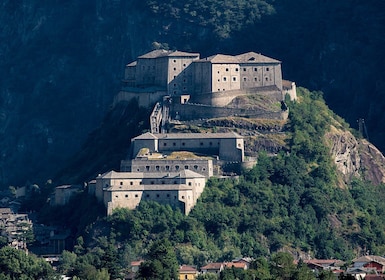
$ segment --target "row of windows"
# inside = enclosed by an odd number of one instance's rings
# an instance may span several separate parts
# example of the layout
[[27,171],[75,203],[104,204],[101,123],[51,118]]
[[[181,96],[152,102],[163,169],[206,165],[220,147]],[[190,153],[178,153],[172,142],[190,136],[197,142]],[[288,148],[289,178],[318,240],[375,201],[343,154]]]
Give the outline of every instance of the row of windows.
[[[259,70],[257,69],[259,68],[255,67],[252,69],[256,72]],[[268,66],[267,68],[266,66],[265,71],[269,71],[270,70]],[[225,68],[225,71],[228,72],[229,70],[229,68]],[[235,68],[235,71],[237,72],[240,70],[237,68]],[[246,70],[247,72],[247,68],[243,68],[244,73]],[[218,70],[218,74],[220,73]]]
[[[268,80],[272,81],[271,77],[269,80],[269,77],[265,77],[265,81],[270,81]],[[254,81],[256,82],[261,81],[256,77],[254,77]],[[234,82],[237,81],[236,77],[232,77],[232,81]],[[247,77],[243,77],[243,81],[247,82],[246,81],[248,80]],[[225,81],[227,81],[227,77],[223,77],[223,81],[227,82]],[[218,83],[219,82],[222,80],[218,79]]]
[[[165,170],[167,171],[171,171],[172,167],[168,165],[165,165]],[[151,166],[145,166],[146,170],[146,171],[150,171],[152,170]],[[155,165],[155,170],[158,171],[162,170],[161,169],[161,167],[157,165],[156,167]],[[180,166],[178,165],[177,165],[174,167],[176,171],[179,171],[180,170]],[[199,166],[198,165],[194,165],[193,168],[194,170],[198,170]],[[190,166],[186,165],[185,164],[184,169],[189,169],[189,167]],[[205,168],[202,168],[202,170],[205,170]]]
[[[210,141],[209,144],[209,146],[213,146],[213,142]],[[175,142],[173,142],[172,145],[173,146],[175,147],[177,143]],[[200,146],[204,146],[204,142],[200,142]],[[163,145],[165,147],[167,146],[167,142],[164,142]],[[181,145],[184,146],[187,144],[184,142],[182,142]],[[218,141],[217,143],[218,147],[220,143]]]
[[[170,194],[166,194],[166,196],[160,194],[156,194],[155,197],[158,198],[164,197],[169,198],[172,196]],[[145,198],[151,198],[151,195],[150,194],[146,194]],[[127,194],[124,195],[125,198],[129,198],[129,195]],[[137,194],[135,194],[135,198],[137,198],[140,196]],[[119,198],[119,195],[115,195],[115,198]],[[177,199],[177,196],[175,196],[172,198]],[[183,196],[180,198],[185,199],[185,196]],[[188,196],[188,199],[190,199],[190,196]]]

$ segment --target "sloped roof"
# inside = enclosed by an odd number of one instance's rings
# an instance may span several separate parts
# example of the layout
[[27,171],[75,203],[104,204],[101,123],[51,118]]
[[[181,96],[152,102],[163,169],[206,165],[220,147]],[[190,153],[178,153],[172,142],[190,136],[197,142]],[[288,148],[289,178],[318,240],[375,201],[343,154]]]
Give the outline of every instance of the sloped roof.
[[236,138],[244,138],[238,134],[234,132],[227,132],[225,133],[178,133],[158,134],[156,135],[158,139],[207,139],[222,138],[222,139],[229,138],[227,139]]
[[206,58],[198,60],[197,62],[203,62],[220,63],[229,63],[227,64],[235,63],[239,63],[238,59],[235,57],[230,55],[216,54],[217,55],[210,56]]
[[249,52],[235,56],[239,63],[281,63],[281,61],[265,56],[259,53],[252,52]]
[[366,256],[362,256],[353,260],[354,264],[356,262],[369,262],[374,261],[379,263],[385,265],[385,258],[384,258],[380,256],[372,255],[368,255]]
[[199,57],[199,53],[191,53],[179,51],[173,51],[160,49],[158,50],[154,50],[147,53],[138,57],[139,58],[144,59],[166,57]]
[[205,176],[203,175],[190,170],[184,169],[177,172],[156,172],[152,173],[134,172],[122,172],[110,171],[103,174],[98,177],[98,178],[109,179],[130,179],[153,178],[187,178],[204,178]]
[[195,267],[187,265],[181,265],[179,269],[179,272],[182,273],[197,273],[197,269]]
[[245,269],[247,268],[247,264],[243,262],[229,262],[225,264],[226,266],[226,268],[230,268],[234,267],[235,268]]
[[134,61],[126,65],[126,67],[132,67],[137,65],[137,61]]
[[222,263],[208,263],[208,264],[202,267],[201,266],[201,270],[218,270],[222,268],[223,268],[224,264]]
[[141,139],[143,140],[158,139],[158,137],[152,133],[148,132],[145,133],[140,135],[136,137],[132,138],[132,140],[137,140]]

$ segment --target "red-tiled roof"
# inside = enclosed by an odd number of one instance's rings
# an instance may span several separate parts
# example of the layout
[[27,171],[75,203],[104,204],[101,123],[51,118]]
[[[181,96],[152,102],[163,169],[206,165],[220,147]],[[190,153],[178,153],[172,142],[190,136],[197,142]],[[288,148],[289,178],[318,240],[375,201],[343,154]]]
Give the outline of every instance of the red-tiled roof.
[[201,266],[201,270],[214,270],[219,269],[223,267],[223,263],[208,263],[208,264],[202,267]]
[[246,263],[240,262],[229,262],[225,264],[226,268],[230,268],[234,267],[235,268],[246,269],[247,267]]
[[195,267],[187,265],[182,265],[181,267],[180,265],[179,272],[182,273],[197,273],[197,269]]

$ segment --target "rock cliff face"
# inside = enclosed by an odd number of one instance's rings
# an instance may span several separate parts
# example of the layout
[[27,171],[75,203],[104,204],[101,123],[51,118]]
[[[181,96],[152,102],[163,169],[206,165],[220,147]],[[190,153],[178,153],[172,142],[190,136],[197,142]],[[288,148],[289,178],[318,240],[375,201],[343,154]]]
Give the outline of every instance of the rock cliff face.
[[331,153],[338,170],[341,174],[345,182],[349,182],[355,177],[362,177],[376,185],[383,183],[385,183],[385,158],[383,155],[375,146],[364,139],[358,139],[350,132],[346,130],[343,130],[332,127],[330,131],[326,135],[327,140],[331,148]]

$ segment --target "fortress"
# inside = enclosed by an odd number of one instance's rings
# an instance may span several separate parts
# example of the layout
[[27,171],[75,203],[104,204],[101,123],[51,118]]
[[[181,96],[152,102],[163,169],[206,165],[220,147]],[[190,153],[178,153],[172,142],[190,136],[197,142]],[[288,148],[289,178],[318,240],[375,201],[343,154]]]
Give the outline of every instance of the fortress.
[[[111,214],[115,208],[124,207],[134,210],[142,200],[152,200],[178,208],[187,215],[194,206],[203,191],[207,179],[212,176],[223,176],[227,171],[233,172],[235,166],[239,168],[244,162],[244,137],[234,132],[220,133],[168,133],[166,125],[173,121],[194,120],[221,117],[235,116],[274,119],[287,119],[287,108],[283,101],[287,95],[292,99],[296,99],[295,83],[282,80],[281,65],[280,61],[252,52],[234,56],[217,54],[200,60],[200,54],[176,51],[155,50],[141,56],[135,61],[126,66],[122,89],[113,102],[136,99],[139,105],[153,109],[149,119],[151,130],[132,139],[130,152],[127,159],[122,160],[119,172],[112,171],[98,175],[94,183],[90,185],[89,192],[106,206],[107,214]],[[275,104],[272,108],[263,108],[252,103],[256,99]]]
[[124,100],[136,99],[141,107],[154,107],[151,122],[151,133],[165,132],[164,125],[171,120],[185,120],[204,119],[216,117],[226,117],[231,115],[272,119],[287,119],[287,110],[282,110],[281,106],[266,108],[257,105],[244,106],[245,103],[253,102],[256,98],[261,99],[267,99],[278,104],[284,101],[287,94],[291,100],[296,99],[296,92],[295,83],[283,80],[280,61],[254,52],[250,52],[234,56],[219,54],[201,59],[199,54],[178,51],[160,50],[154,50],[137,58],[137,60],[127,65],[125,71],[122,89],[115,98],[114,103]]

